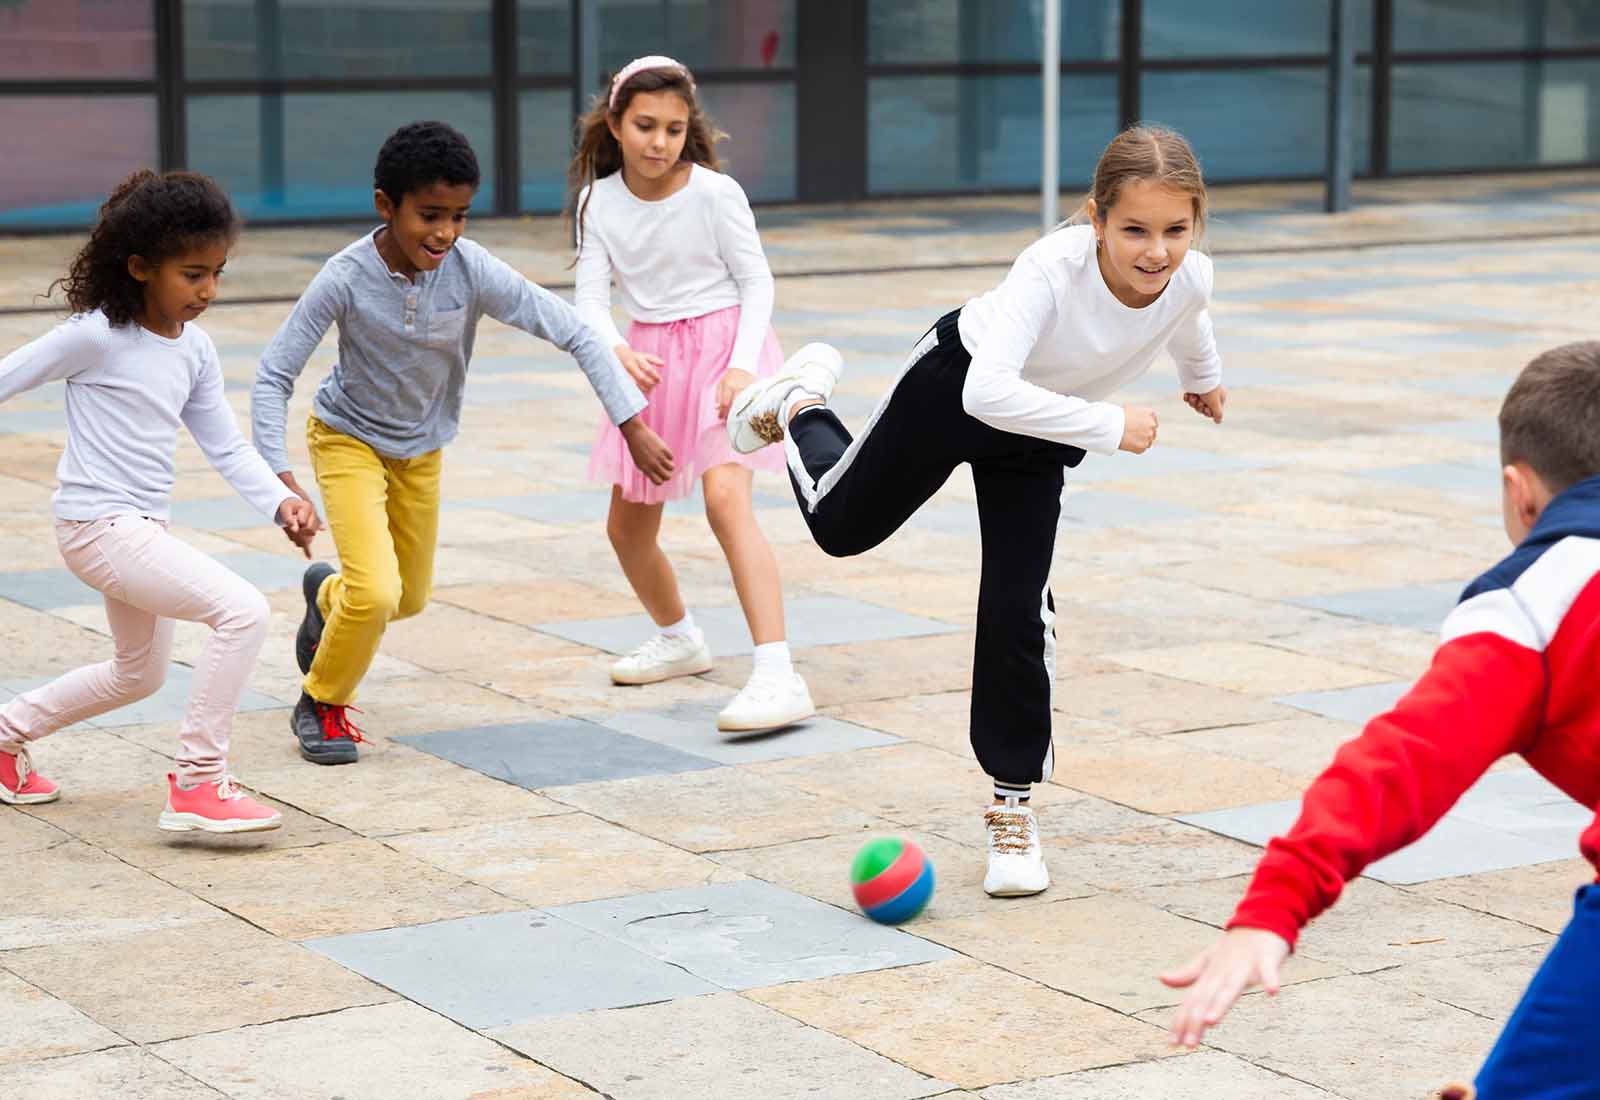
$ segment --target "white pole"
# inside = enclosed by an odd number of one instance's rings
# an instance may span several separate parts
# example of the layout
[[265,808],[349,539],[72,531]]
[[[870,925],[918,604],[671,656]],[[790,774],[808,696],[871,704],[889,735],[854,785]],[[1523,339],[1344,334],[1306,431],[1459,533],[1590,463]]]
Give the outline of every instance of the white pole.
[[1042,153],[1041,210],[1042,232],[1048,233],[1058,223],[1059,167],[1060,20],[1061,16],[1060,0],[1044,0],[1042,66],[1043,101],[1042,106]]

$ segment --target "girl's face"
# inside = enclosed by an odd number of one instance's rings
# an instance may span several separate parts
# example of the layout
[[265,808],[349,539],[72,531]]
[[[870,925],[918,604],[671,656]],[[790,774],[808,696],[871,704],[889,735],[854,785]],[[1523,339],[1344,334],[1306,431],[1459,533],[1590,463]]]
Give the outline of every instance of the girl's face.
[[672,91],[634,93],[620,119],[608,117],[606,124],[622,149],[626,180],[650,183],[661,181],[677,164],[684,148],[690,116],[689,106],[680,95]]
[[1101,271],[1114,295],[1126,304],[1137,307],[1152,303],[1164,290],[1192,244],[1194,228],[1194,197],[1148,179],[1125,185],[1113,206],[1102,212],[1090,201],[1090,213],[1100,244],[1099,255]]
[[138,255],[130,256],[128,263],[129,274],[144,286],[144,307],[139,323],[160,335],[175,338],[180,334],[184,323],[194,320],[205,311],[217,295],[230,244],[226,239],[197,243],[153,265]]

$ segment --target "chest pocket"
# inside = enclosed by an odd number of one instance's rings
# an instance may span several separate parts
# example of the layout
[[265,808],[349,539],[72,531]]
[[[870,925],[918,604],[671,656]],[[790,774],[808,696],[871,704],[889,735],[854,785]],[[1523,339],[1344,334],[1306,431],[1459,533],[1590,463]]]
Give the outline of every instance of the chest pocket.
[[469,320],[469,309],[464,306],[459,308],[436,310],[429,319],[426,339],[429,345],[440,348],[455,348],[461,345],[465,328]]

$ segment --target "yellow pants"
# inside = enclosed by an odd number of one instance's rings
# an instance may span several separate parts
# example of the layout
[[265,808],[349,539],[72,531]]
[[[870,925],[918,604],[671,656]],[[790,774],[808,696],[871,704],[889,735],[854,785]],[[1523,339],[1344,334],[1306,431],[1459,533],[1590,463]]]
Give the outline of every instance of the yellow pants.
[[390,621],[419,614],[430,597],[438,525],[441,451],[407,459],[384,458],[362,441],[338,432],[312,415],[307,424],[309,452],[340,563],[340,572],[325,581],[317,596],[326,625],[303,689],[316,701],[333,704],[351,704]]

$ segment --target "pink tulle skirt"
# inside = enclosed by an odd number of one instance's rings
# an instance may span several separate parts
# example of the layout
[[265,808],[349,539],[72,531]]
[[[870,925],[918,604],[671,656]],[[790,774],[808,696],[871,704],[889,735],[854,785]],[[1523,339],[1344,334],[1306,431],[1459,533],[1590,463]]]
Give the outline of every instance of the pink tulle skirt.
[[[784,471],[786,464],[782,447],[770,446],[748,455],[736,453],[729,444],[724,419],[717,414],[716,389],[732,354],[741,308],[734,306],[696,317],[664,323],[632,323],[625,338],[632,349],[664,359],[661,382],[647,395],[648,404],[640,417],[671,447],[677,467],[674,477],[664,485],[654,485],[634,464],[620,431],[603,416],[590,458],[589,479],[620,486],[626,501],[651,504],[688,497],[704,471],[729,462],[754,470]],[[769,328],[757,357],[756,377],[769,377],[780,369],[784,361],[775,333]]]

